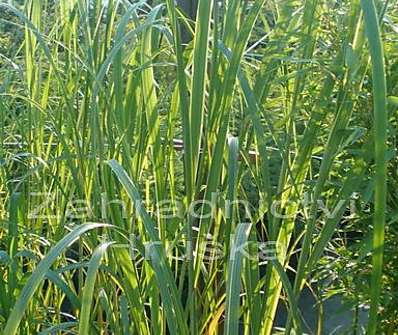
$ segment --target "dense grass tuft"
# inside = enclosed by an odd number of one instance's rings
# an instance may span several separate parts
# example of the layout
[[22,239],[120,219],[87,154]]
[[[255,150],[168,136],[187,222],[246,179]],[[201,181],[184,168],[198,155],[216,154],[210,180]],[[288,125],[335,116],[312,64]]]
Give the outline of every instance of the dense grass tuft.
[[[0,2],[0,190],[2,198],[0,205],[0,333],[5,334],[223,334],[326,333],[324,306],[333,295],[342,300],[353,321],[343,326],[348,333],[393,334],[398,329],[396,264],[397,179],[396,138],[398,95],[398,10],[394,1],[358,0],[199,1],[196,21],[185,15],[175,1],[14,0]],[[302,307],[302,294],[312,292],[317,306]],[[308,310],[317,312],[318,324],[308,324]],[[366,322],[360,320],[359,313],[369,314]]]

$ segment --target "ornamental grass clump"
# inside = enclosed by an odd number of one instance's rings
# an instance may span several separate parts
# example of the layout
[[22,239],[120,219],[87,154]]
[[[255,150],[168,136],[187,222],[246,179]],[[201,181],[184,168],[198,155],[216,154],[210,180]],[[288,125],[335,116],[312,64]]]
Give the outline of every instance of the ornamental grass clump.
[[[333,294],[344,303],[354,296],[345,312],[353,317],[348,324],[336,324],[337,329],[375,334],[394,332],[394,280],[387,269],[393,266],[389,239],[396,216],[394,189],[396,172],[395,133],[398,89],[396,75],[398,11],[393,1],[355,0],[349,1],[233,0],[226,2],[199,0],[195,17],[174,1],[15,0],[1,3],[0,92],[1,221],[0,226],[0,333],[5,334],[223,334],[326,333],[328,316],[322,311]],[[313,295],[314,306],[302,306],[303,295]],[[365,320],[358,317],[360,310],[367,314]],[[341,273],[342,263],[350,265]]]

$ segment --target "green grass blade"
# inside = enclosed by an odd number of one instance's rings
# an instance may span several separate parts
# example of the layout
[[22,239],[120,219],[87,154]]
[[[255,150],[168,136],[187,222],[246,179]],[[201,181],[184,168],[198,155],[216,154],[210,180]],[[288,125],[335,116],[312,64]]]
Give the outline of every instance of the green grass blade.
[[127,335],[131,332],[129,331],[130,325],[128,311],[128,307],[127,300],[125,296],[121,296],[119,301],[120,305],[121,320],[122,326],[122,333],[123,335]]
[[77,322],[64,322],[57,325],[52,326],[38,333],[38,335],[50,335],[55,334],[58,332],[66,331],[71,328],[76,326],[77,324]]
[[297,334],[302,334],[302,321],[301,317],[293,290],[288,277],[283,267],[277,259],[271,261],[273,266],[277,272],[282,283],[282,285],[286,293],[290,307],[290,311],[293,317],[295,328]]
[[79,299],[78,297],[68,285],[60,276],[60,275],[53,271],[49,270],[46,275],[47,280],[48,279],[56,285],[66,296],[69,300],[73,308],[76,310],[81,308],[81,304]]
[[[206,79],[206,74],[207,70],[209,41],[210,21],[211,10],[213,1],[205,0],[199,0],[198,9],[198,18],[196,25],[194,39],[193,66],[193,70],[191,91],[190,112],[191,147],[192,151],[193,171],[196,175],[196,168],[198,164],[202,131],[202,127],[204,111]],[[195,175],[193,177],[195,180]]]
[[226,300],[226,318],[224,328],[224,335],[239,335],[239,330],[240,292],[241,284],[241,271],[243,258],[245,250],[245,246],[251,229],[251,224],[241,223],[237,226],[234,239],[230,251],[228,268]]
[[89,262],[88,266],[87,275],[84,288],[83,289],[82,303],[79,324],[79,334],[89,334],[89,330],[90,314],[94,291],[95,283],[98,270],[101,263],[101,260],[106,252],[108,247],[113,243],[111,242],[106,242],[97,247],[94,252]]
[[375,168],[375,205],[373,223],[373,243],[371,291],[371,305],[369,313],[368,334],[372,335],[377,333],[377,323],[382,282],[383,262],[384,236],[386,204],[387,190],[387,165],[386,161],[387,141],[387,129],[388,123],[387,119],[386,98],[386,82],[383,50],[380,29],[375,5],[373,0],[361,0],[361,5],[363,10],[366,33],[369,44],[369,51],[371,56],[372,66],[372,75],[374,114]]
[[140,194],[137,188],[121,165],[116,160],[110,160],[108,164],[111,168],[123,186],[133,203],[138,214],[142,220],[146,231],[149,237],[148,248],[152,262],[163,301],[163,306],[166,311],[169,329],[176,329],[181,334],[187,334],[188,330],[183,318],[183,310],[174,279],[169,266],[167,262],[164,249],[160,240],[153,221],[143,206]]
[[12,335],[16,334],[19,325],[30,300],[51,266],[59,255],[83,234],[87,231],[103,227],[111,227],[111,225],[99,223],[88,223],[77,227],[58,242],[49,252],[44,259],[40,262],[35,270],[22,290],[20,295],[16,303],[13,308],[4,330],[4,335]]

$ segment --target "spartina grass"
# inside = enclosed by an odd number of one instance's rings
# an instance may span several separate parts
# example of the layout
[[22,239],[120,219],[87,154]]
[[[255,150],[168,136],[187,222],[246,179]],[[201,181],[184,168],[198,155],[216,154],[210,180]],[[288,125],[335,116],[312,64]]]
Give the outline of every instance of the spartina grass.
[[[6,48],[0,46],[0,196],[0,268],[0,332],[7,334],[223,334],[325,333],[329,330],[323,307],[333,293],[341,299],[356,295],[350,302],[358,316],[363,306],[370,306],[367,328],[369,334],[383,333],[395,323],[387,312],[385,292],[393,292],[385,266],[395,260],[383,247],[393,245],[383,234],[391,234],[396,217],[396,200],[388,185],[395,185],[396,74],[396,32],[398,12],[393,3],[368,0],[338,1],[199,1],[196,19],[188,18],[175,1],[145,1],[30,0],[1,2],[0,27]],[[353,316],[352,325],[337,325],[357,333],[367,322]],[[302,297],[311,291],[318,305],[302,308]],[[318,314],[318,324],[311,323],[309,312]],[[351,258],[345,272],[341,264],[349,254]],[[358,205],[359,211],[350,212],[353,203]],[[363,283],[370,282],[370,294]]]

